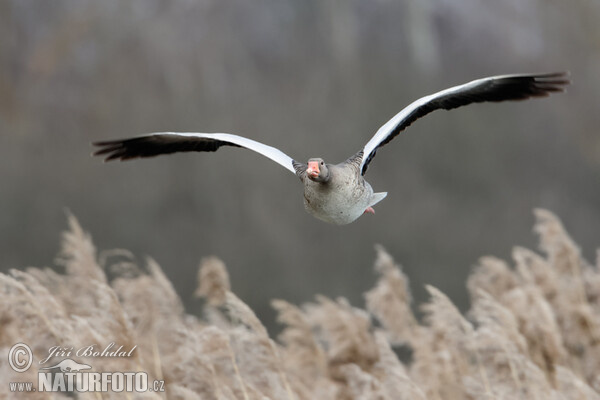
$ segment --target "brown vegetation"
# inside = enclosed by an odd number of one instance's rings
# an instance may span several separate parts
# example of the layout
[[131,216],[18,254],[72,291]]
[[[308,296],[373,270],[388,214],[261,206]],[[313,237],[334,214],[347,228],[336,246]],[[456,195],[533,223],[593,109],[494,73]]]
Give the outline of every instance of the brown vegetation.
[[[272,301],[284,329],[275,341],[250,308],[231,291],[225,265],[214,257],[201,262],[197,295],[206,299],[203,317],[187,315],[178,296],[158,265],[150,259],[145,270],[129,262],[126,251],[103,253],[99,258],[90,239],[72,216],[69,220],[70,229],[64,234],[59,261],[65,268],[64,275],[49,269],[29,268],[0,275],[0,354],[6,354],[13,343],[28,342],[38,360],[55,344],[77,346],[115,342],[127,346],[138,345],[132,359],[93,359],[94,371],[147,371],[152,379],[165,379],[167,392],[162,397],[173,399],[325,399],[600,399],[600,265],[591,265],[585,261],[557,218],[547,211],[537,210],[536,232],[540,235],[542,255],[523,248],[513,250],[514,266],[493,257],[482,258],[466,283],[473,303],[466,318],[437,288],[427,287],[432,299],[422,307],[425,315],[423,324],[413,315],[407,278],[382,247],[378,247],[375,268],[380,277],[374,288],[366,293],[366,309],[355,308],[342,298],[333,300],[317,295],[315,302],[298,307],[281,300]],[[0,386],[3,391],[17,378],[2,356],[0,363]],[[412,360],[403,364],[392,348],[402,345],[412,349]],[[123,398],[123,394],[80,394],[78,398]],[[36,381],[37,367],[17,377]],[[157,393],[131,395],[137,398],[161,398]],[[47,397],[39,393],[26,395],[30,399]],[[117,277],[109,281],[106,271]],[[116,258],[127,261],[106,263]]]

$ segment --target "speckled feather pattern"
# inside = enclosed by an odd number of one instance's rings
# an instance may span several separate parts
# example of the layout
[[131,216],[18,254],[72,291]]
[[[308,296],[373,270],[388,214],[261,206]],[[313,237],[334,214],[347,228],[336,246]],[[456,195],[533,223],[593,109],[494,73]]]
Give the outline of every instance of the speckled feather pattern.
[[364,180],[360,172],[360,166],[362,159],[362,152],[361,152],[342,163],[335,165],[327,165],[330,173],[330,178],[328,182],[324,183],[315,182],[308,178],[305,172],[299,176],[304,185],[304,205],[307,212],[319,219],[326,222],[341,225],[349,224],[361,216],[368,207],[373,205],[384,197],[375,195],[370,184]]

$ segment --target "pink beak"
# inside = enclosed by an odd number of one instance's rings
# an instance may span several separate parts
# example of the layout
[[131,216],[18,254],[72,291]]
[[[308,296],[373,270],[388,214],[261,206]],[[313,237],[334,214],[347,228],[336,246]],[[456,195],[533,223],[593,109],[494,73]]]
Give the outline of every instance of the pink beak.
[[318,162],[314,161],[308,163],[308,167],[306,171],[308,175],[314,178],[319,176],[320,172]]

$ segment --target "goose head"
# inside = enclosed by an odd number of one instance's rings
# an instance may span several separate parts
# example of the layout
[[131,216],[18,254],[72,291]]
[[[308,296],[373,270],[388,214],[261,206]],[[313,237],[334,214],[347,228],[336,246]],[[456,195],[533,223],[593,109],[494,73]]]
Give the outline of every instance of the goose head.
[[328,168],[327,164],[325,164],[324,160],[320,158],[312,158],[308,160],[306,173],[309,179],[315,182],[324,183],[328,181],[330,177],[330,172]]

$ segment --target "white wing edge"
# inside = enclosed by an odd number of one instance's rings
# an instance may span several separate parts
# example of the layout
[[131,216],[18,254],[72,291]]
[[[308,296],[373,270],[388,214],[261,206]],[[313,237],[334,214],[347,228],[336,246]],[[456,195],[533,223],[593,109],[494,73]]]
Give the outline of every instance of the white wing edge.
[[454,93],[458,94],[462,92],[467,91],[487,81],[506,78],[524,76],[529,76],[532,74],[508,74],[506,75],[500,75],[482,78],[471,81],[467,83],[451,87],[418,99],[407,106],[398,113],[382,126],[378,130],[372,138],[367,143],[363,148],[364,156],[360,168],[362,169],[366,160],[373,150],[378,147],[381,142],[385,140],[394,128],[402,123],[402,121],[416,109],[434,100],[439,97]]
[[284,167],[295,175],[296,173],[293,167],[293,159],[278,149],[253,140],[248,138],[232,134],[224,133],[195,133],[187,132],[183,133],[175,132],[155,132],[148,135],[171,135],[189,137],[208,138],[232,143],[256,152],[268,158]]

